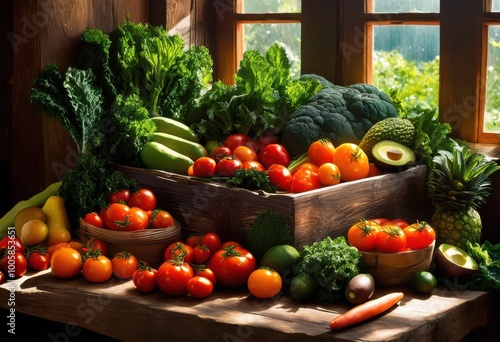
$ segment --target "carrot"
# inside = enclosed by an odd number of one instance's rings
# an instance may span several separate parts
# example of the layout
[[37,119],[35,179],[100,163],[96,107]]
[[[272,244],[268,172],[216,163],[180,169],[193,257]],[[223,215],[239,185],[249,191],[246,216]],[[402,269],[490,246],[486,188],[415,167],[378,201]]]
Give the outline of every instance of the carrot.
[[373,317],[386,311],[401,300],[405,295],[401,292],[394,292],[361,304],[338,316],[331,320],[330,325],[330,330],[337,330],[363,321]]

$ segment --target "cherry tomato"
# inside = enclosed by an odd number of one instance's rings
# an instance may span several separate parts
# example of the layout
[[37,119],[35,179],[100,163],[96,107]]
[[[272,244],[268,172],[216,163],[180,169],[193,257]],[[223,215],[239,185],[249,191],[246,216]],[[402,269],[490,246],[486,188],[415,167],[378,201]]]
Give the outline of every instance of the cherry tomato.
[[412,250],[425,248],[431,245],[435,241],[436,235],[435,231],[427,222],[423,221],[419,221],[408,226],[403,229],[403,231],[406,236],[407,240],[407,246]]
[[54,251],[51,257],[50,263],[51,267],[51,273],[55,276],[61,278],[72,278],[79,274],[82,268],[83,264],[81,254],[76,250],[70,247],[60,247]]
[[223,145],[227,147],[232,151],[234,151],[238,146],[245,145],[250,139],[247,135],[238,133],[236,133],[228,136],[225,140],[223,144]]
[[373,251],[376,247],[376,237],[379,230],[381,229],[379,225],[372,221],[361,220],[349,228],[347,235],[347,239],[350,244],[356,248],[361,251]]
[[203,236],[202,234],[198,233],[191,233],[186,239],[185,245],[186,244],[190,246],[190,247],[194,248],[200,244],[201,244],[201,240]]
[[222,243],[220,238],[217,234],[213,232],[208,232],[210,233],[207,233],[202,237],[201,244],[206,246],[211,253],[213,253],[221,248],[221,243]]
[[242,168],[248,170],[255,169],[259,171],[266,171],[266,169],[259,161],[255,161],[251,160],[249,161],[247,161],[242,164]]
[[175,221],[171,214],[167,211],[160,209],[156,209],[151,212],[153,213],[152,214],[150,220],[151,226],[154,228],[167,228],[172,226],[175,222]]
[[339,184],[341,180],[341,174],[339,168],[334,164],[330,162],[328,162],[320,165],[318,169],[318,176],[319,180],[323,185],[328,186]]
[[96,227],[100,228],[104,228],[104,222],[103,220],[97,212],[90,212],[89,214],[88,212],[84,218],[84,221]]
[[118,191],[110,193],[108,200],[109,203],[123,203],[123,204],[127,203],[129,199],[131,194],[130,190],[126,189],[123,189]]
[[214,273],[211,269],[207,267],[202,267],[204,268],[198,268],[196,269],[194,274],[195,276],[199,276],[207,278],[215,287],[216,283],[216,277]]
[[90,254],[87,258],[83,264],[82,272],[84,276],[88,281],[96,283],[104,282],[110,279],[113,273],[112,263],[110,259],[103,255],[98,253],[94,253],[90,252]]
[[289,170],[284,166],[280,164],[272,164],[267,170],[267,172],[270,182],[280,190],[283,191],[289,191],[292,181],[292,176]]
[[410,225],[409,224],[406,220],[405,220],[401,218],[396,218],[398,219],[395,219],[382,223],[383,227],[385,225],[390,225],[397,226],[403,229]]
[[41,251],[36,250],[29,252],[27,257],[28,267],[30,270],[39,271],[45,270],[49,268],[50,266],[50,255],[44,251]]
[[217,176],[226,177],[232,177],[235,175],[236,171],[242,168],[242,163],[239,159],[232,157],[234,156],[230,156],[222,159],[217,163],[216,168],[216,174]]
[[28,266],[27,260],[23,253],[16,251],[11,252],[11,249],[7,254],[0,259],[0,267],[5,273],[8,278],[18,278],[22,276],[26,273]]
[[246,285],[248,277],[256,268],[256,261],[254,256],[247,250],[241,247],[229,247],[224,249],[220,249],[213,254],[209,261],[208,266],[216,275],[217,283],[223,286],[235,288]]
[[216,163],[220,161],[220,160],[233,154],[233,151],[228,147],[224,146],[220,146],[215,149],[211,157]]
[[382,252],[387,252],[391,253],[403,251],[406,247],[407,241],[406,237],[403,231],[404,230],[397,226],[386,225],[381,227],[376,236],[376,249]]
[[101,239],[96,238],[92,238],[87,241],[85,246],[82,249],[83,252],[86,253],[90,251],[98,251],[103,255],[107,255],[107,245],[105,241]]
[[203,264],[207,262],[211,255],[211,253],[209,249],[208,249],[206,245],[201,244],[196,246],[193,249],[193,259],[194,263],[199,264]]
[[157,270],[153,268],[148,266],[144,263],[140,261],[138,269],[135,270],[132,277],[133,282],[137,290],[142,293],[149,293],[155,290],[157,286]]
[[142,230],[147,229],[150,223],[149,217],[146,212],[146,211],[141,208],[137,207],[131,207],[128,219],[130,223],[129,225],[125,225],[123,229],[125,231],[129,231]]
[[128,279],[132,277],[134,273],[138,268],[139,262],[135,256],[130,253],[126,251],[122,251],[115,254],[115,255],[111,261],[112,267],[112,271],[114,276],[121,279]]
[[203,298],[207,297],[211,294],[213,290],[213,286],[212,282],[208,279],[204,277],[199,276],[195,276],[188,280],[187,286],[187,290],[190,295],[195,298]]
[[258,161],[259,159],[257,153],[251,148],[247,146],[244,145],[236,147],[233,151],[233,156],[237,158],[243,163],[244,163],[248,161]]
[[216,172],[217,160],[209,157],[200,157],[194,161],[193,168],[193,176],[209,178],[214,176]]
[[9,236],[5,236],[1,241],[0,239],[0,252],[3,250],[12,250],[12,248],[16,251],[21,252],[19,253],[25,254],[26,252],[26,248],[22,241],[19,237],[15,236],[7,235]]
[[51,258],[53,254],[57,249],[64,247],[68,247],[73,248],[69,242],[62,242],[57,244],[49,246],[48,245],[47,252]]
[[156,208],[157,200],[155,195],[150,189],[142,188],[137,191],[131,193],[128,201],[127,202],[128,207],[138,207],[144,210],[144,211],[153,210]]
[[279,273],[271,269],[263,268],[258,268],[252,272],[248,278],[247,283],[248,289],[252,295],[258,298],[265,299],[271,298],[277,295],[281,291],[282,287],[282,279]]
[[128,219],[128,215],[130,214],[130,208],[128,205],[120,203],[112,203],[106,208],[102,217],[104,221],[105,227],[112,230],[124,230],[122,229],[131,223]]
[[290,164],[290,157],[288,152],[285,147],[279,144],[269,144],[262,149],[259,153],[259,160],[265,167],[269,168],[273,164],[278,164],[282,165],[286,167]]
[[303,192],[320,188],[322,186],[319,180],[318,174],[306,169],[301,169],[296,171],[292,179],[292,183],[290,189],[290,191],[297,193]]
[[333,155],[335,148],[332,142],[328,138],[324,138],[315,141],[309,145],[308,150],[308,156],[310,160],[320,166],[325,163],[331,163]]
[[364,151],[355,144],[351,143],[344,143],[338,146],[337,146],[333,154],[332,163],[336,164],[340,170],[342,180],[347,181],[353,181],[367,177],[369,170],[369,163],[368,158]]
[[190,246],[181,242],[174,242],[167,247],[164,254],[164,261],[181,260],[191,264],[194,260],[193,255],[193,248]]
[[158,269],[157,282],[159,287],[161,291],[169,295],[173,295],[177,296],[184,295],[188,293],[188,281],[194,277],[194,272],[192,268],[189,264],[185,262],[169,261],[165,261]]

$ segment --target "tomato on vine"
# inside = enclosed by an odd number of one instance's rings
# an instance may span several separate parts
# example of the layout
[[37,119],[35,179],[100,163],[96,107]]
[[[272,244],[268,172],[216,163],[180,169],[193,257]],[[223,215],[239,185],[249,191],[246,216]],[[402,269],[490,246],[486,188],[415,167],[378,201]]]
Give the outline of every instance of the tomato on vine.
[[40,249],[36,249],[34,250],[28,251],[27,257],[28,267],[30,270],[39,271],[45,270],[49,268],[50,266],[50,255],[45,251]]
[[155,209],[154,211],[153,209],[150,219],[150,223],[153,228],[167,228],[172,226],[173,225],[175,221],[171,214],[168,211],[160,209]]
[[211,232],[204,234],[204,235],[201,240],[201,244],[206,246],[211,253],[213,253],[219,249],[220,249],[222,243],[220,238],[217,233],[212,232]]
[[347,239],[350,244],[358,249],[358,250],[367,252],[376,249],[376,238],[378,233],[380,229],[380,225],[372,221],[362,219],[358,222],[349,228],[347,235]]
[[111,261],[112,265],[112,271],[114,276],[121,279],[127,279],[131,278],[138,267],[139,263],[138,259],[130,253],[126,251],[122,251],[115,254],[115,255]]
[[407,242],[407,246],[412,250],[425,248],[429,246],[434,242],[436,238],[436,234],[434,229],[427,222],[423,221],[419,221],[408,226],[403,229],[403,231],[406,236]]
[[376,247],[378,251],[392,253],[399,252],[403,251],[406,247],[407,241],[406,236],[401,228],[397,226],[388,225],[381,227],[376,236]]
[[215,274],[218,284],[227,287],[239,287],[245,285],[250,274],[255,270],[257,265],[255,257],[247,250],[241,247],[230,246],[223,249],[221,248],[213,254],[209,261],[208,266]]
[[369,162],[366,154],[358,145],[351,143],[344,143],[336,147],[332,157],[332,161],[340,170],[342,180],[347,181],[351,181],[361,179],[367,177],[369,170]]
[[322,138],[315,141],[310,144],[308,148],[308,156],[310,160],[320,166],[325,163],[331,163],[332,161],[333,154],[335,150],[335,146],[333,144],[330,140],[326,138]]
[[203,244],[199,244],[193,248],[193,259],[194,263],[199,264],[203,264],[207,262],[211,255],[211,251],[207,248],[207,246]]
[[155,290],[157,286],[157,270],[149,266],[143,261],[139,261],[138,268],[133,272],[132,279],[134,284],[137,290],[142,293],[149,293]]
[[321,164],[318,169],[318,176],[319,180],[323,185],[328,186],[339,184],[341,180],[341,176],[340,169],[334,164],[330,162],[326,162],[326,163]]
[[86,279],[91,282],[98,283],[106,281],[110,279],[113,273],[112,264],[111,260],[97,251],[91,251],[86,254],[85,260],[83,264],[82,272],[85,278]]
[[164,261],[181,260],[191,264],[194,260],[193,255],[193,247],[190,246],[182,242],[178,241],[171,244],[167,247],[164,253]]
[[166,261],[158,268],[157,279],[157,284],[161,291],[169,295],[179,296],[184,295],[188,293],[188,281],[194,277],[194,272],[191,266],[187,262],[177,261]]

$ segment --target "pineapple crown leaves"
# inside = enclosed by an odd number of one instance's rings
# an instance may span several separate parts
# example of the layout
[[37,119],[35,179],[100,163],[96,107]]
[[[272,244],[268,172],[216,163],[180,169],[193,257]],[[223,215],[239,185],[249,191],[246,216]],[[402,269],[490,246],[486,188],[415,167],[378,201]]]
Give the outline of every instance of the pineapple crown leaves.
[[433,159],[431,174],[428,181],[429,193],[429,197],[434,206],[448,207],[459,210],[467,207],[471,207],[477,210],[485,201],[491,188],[491,182],[489,178],[493,172],[497,171],[500,167],[496,162],[487,160],[483,154],[469,150],[466,146],[461,146],[451,151],[440,150]]

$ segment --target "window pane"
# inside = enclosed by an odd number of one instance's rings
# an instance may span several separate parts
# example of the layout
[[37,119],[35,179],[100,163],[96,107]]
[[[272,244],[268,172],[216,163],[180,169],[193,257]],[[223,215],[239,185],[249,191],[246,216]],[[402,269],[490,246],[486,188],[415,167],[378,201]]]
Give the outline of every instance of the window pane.
[[389,12],[393,13],[414,12],[435,12],[439,13],[440,9],[440,0],[407,0],[403,1],[399,0],[374,0],[374,12]]
[[493,0],[492,3],[492,11],[498,12],[499,10],[500,12],[500,0]]
[[489,133],[500,133],[500,26],[494,25],[496,26],[489,26],[488,53],[488,64],[486,76],[486,100],[484,118],[484,124],[483,131]]
[[300,56],[301,50],[300,48],[301,24],[279,24],[243,24],[243,50],[256,50],[263,54],[275,43],[278,43],[285,48],[286,52],[291,64],[291,70],[292,76],[296,77],[300,75]]
[[301,13],[301,0],[241,0],[242,4],[243,13]]
[[373,83],[376,87],[389,94],[392,89],[398,89],[398,97],[405,105],[420,105],[427,108],[438,108],[439,80],[439,26],[403,25],[399,26],[374,26]]

